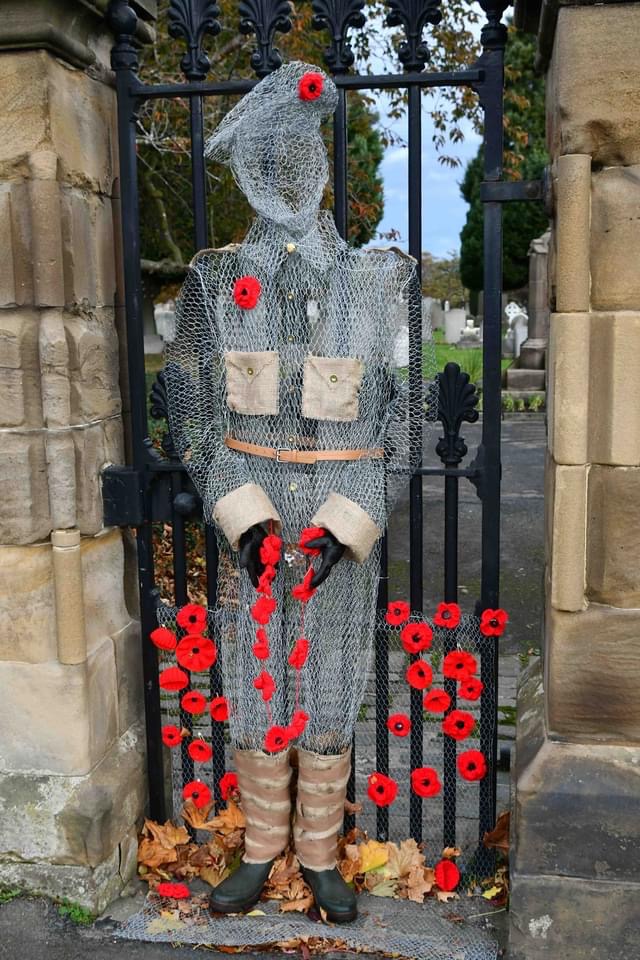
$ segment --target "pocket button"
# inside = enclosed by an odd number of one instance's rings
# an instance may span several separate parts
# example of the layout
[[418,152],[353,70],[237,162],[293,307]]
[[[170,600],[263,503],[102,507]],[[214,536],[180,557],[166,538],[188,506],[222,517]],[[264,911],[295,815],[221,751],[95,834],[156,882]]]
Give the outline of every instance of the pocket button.
[[338,379],[337,375],[333,374],[329,377],[331,383],[336,383]]

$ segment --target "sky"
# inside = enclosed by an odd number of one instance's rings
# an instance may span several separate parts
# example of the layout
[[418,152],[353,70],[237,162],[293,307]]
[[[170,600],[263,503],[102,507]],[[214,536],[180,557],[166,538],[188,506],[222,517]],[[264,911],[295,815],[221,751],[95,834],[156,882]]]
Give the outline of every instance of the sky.
[[[438,154],[432,141],[433,127],[427,109],[423,108],[422,163],[422,249],[438,257],[445,257],[452,251],[459,252],[461,230],[466,218],[467,206],[460,193],[459,185],[462,179],[467,162],[475,156],[481,139],[468,123],[462,124],[465,134],[464,142],[450,146],[449,153],[460,158],[462,164],[455,169],[438,163]],[[386,149],[381,168],[384,184],[384,216],[377,230],[384,232],[394,229],[400,231],[401,239],[396,243],[406,250],[408,235],[407,219],[408,215],[407,151],[405,146],[393,146]],[[406,119],[393,125],[393,130],[406,141]],[[380,102],[380,112],[384,111],[384,105]]]

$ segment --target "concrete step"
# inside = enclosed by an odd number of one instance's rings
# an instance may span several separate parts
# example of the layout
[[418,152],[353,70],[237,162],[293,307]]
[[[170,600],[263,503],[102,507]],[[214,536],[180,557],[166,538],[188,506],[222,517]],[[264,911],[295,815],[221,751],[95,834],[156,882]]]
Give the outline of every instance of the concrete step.
[[534,370],[515,368],[508,368],[506,372],[507,389],[544,391],[545,387],[545,370]]

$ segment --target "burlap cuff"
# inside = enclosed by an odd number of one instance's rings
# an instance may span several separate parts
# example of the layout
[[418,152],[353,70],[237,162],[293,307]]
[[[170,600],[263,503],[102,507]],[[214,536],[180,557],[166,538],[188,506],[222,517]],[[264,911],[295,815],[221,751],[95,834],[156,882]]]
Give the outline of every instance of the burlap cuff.
[[213,511],[213,518],[223,531],[233,550],[238,550],[240,536],[253,525],[266,522],[270,520],[274,521],[274,532],[280,533],[281,525],[279,514],[267,495],[258,485],[251,483],[246,483],[218,500]]
[[381,536],[382,532],[367,513],[356,503],[336,492],[332,491],[313,517],[311,523],[329,530],[339,541],[347,547],[346,558],[362,563],[367,559],[377,539]]

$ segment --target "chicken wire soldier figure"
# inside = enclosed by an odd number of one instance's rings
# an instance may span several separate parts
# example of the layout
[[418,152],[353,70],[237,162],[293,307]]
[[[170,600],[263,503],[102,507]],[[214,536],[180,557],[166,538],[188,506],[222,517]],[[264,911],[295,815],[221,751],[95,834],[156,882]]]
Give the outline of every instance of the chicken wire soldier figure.
[[338,96],[333,82],[315,67],[294,61],[262,80],[224,119],[206,145],[207,157],[228,164],[257,215],[242,244],[196,254],[178,301],[176,339],[168,349],[167,378],[171,429],[176,447],[202,497],[206,521],[216,524],[220,555],[217,608],[214,615],[236,767],[247,824],[244,859],[239,869],[212,892],[211,907],[219,912],[238,912],[256,903],[275,857],[286,847],[290,832],[289,749],[294,741],[298,749],[298,783],[294,831],[295,851],[316,899],[334,921],[354,919],[356,900],[336,869],[336,841],[342,821],[353,730],[363,696],[372,643],[382,534],[395,491],[406,482],[411,450],[419,450],[426,406],[394,376],[393,350],[401,298],[416,275],[412,261],[397,251],[353,251],[338,235],[330,214],[318,211],[328,176],[327,158],[319,127],[335,108]]

